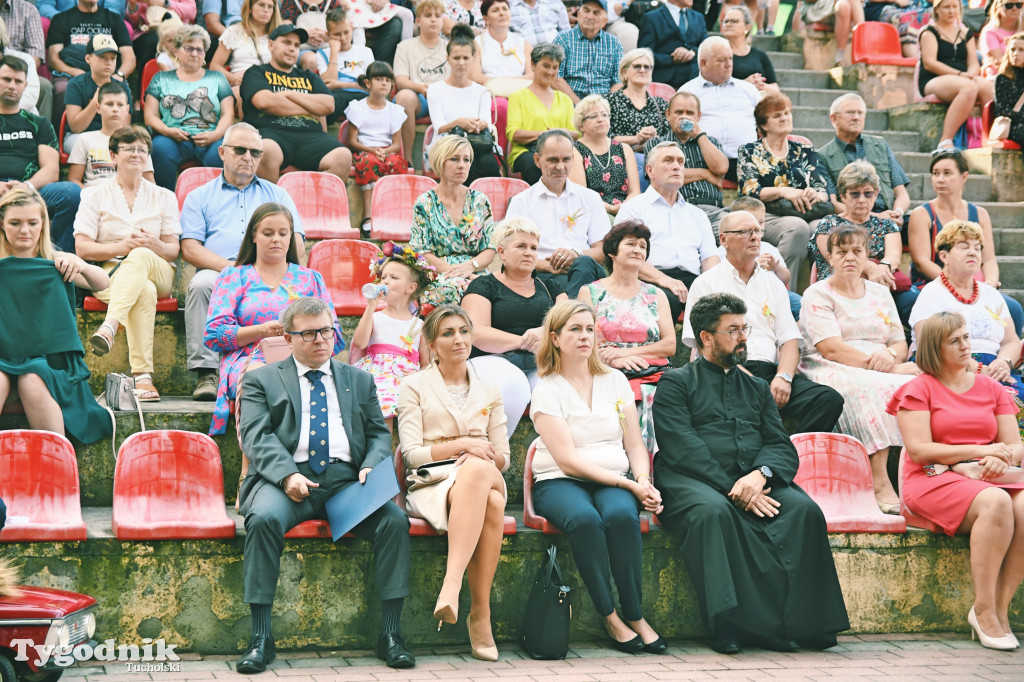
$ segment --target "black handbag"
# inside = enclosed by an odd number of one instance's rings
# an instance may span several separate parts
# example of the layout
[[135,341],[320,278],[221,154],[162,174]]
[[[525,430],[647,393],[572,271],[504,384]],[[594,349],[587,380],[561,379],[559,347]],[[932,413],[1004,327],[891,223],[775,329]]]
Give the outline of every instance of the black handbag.
[[522,630],[522,644],[527,653],[534,659],[552,660],[566,658],[569,646],[569,627],[571,616],[570,594],[572,589],[565,585],[556,560],[556,548],[553,544],[546,552],[547,557],[537,574],[528,599]]
[[811,209],[805,212],[797,210],[792,201],[785,199],[779,199],[777,200],[764,202],[766,213],[777,216],[790,216],[800,218],[808,222],[821,219],[836,212],[834,206],[829,200],[818,202],[812,205]]
[[626,21],[635,25],[639,26],[642,16],[647,13],[657,9],[664,4],[661,0],[633,0],[628,7],[623,15],[623,17]]

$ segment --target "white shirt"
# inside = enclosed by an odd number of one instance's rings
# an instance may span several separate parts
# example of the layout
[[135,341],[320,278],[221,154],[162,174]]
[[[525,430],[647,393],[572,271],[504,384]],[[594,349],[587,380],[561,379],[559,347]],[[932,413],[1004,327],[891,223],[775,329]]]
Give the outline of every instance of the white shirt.
[[997,355],[1007,329],[1013,329],[1011,318],[1004,300],[998,290],[987,284],[979,282],[979,297],[975,304],[967,305],[957,300],[946,288],[938,277],[922,287],[914,305],[908,322],[913,330],[911,352],[916,351],[916,325],[937,312],[955,312],[964,317],[969,334],[972,353]]
[[697,300],[712,293],[729,293],[743,299],[747,307],[746,321],[752,328],[747,340],[747,351],[749,360],[777,363],[778,348],[788,341],[801,338],[800,330],[792,314],[787,289],[775,275],[756,266],[749,280],[744,282],[735,267],[727,260],[723,261],[700,275],[689,288],[682,337],[683,343],[691,347],[697,347],[690,321],[690,311]]
[[602,240],[610,229],[610,223],[601,197],[594,191],[567,180],[565,188],[559,196],[547,188],[542,179],[531,187],[512,198],[508,206],[507,215],[527,217],[536,223],[541,234],[538,252],[538,258],[549,258],[557,248],[577,249],[583,251]]
[[[329,442],[329,452],[331,460],[352,461],[347,435],[344,429],[343,419],[331,368],[330,359],[317,369],[325,374],[320,378],[325,387],[328,415],[333,415],[327,420],[330,435]],[[309,431],[307,427],[310,419],[310,397],[311,381],[304,375],[312,369],[295,360],[300,385],[301,407],[300,424],[302,425],[297,448],[293,456],[294,462],[306,462],[309,458]]]
[[491,118],[491,95],[489,90],[483,85],[473,82],[469,86],[460,88],[450,85],[443,81],[438,81],[428,86],[427,97],[430,118],[435,130],[461,117],[472,118],[478,118],[489,122]]
[[642,194],[626,201],[621,206],[615,220],[615,224],[634,219],[643,222],[651,231],[650,256],[647,262],[659,269],[681,268],[695,274],[700,274],[702,261],[715,256],[716,245],[709,219],[702,210],[688,203],[679,194],[675,204],[670,206],[652,185]]
[[[769,254],[778,261],[784,263],[781,253],[777,247],[763,240],[762,239],[760,246],[760,255]],[[725,261],[727,257],[725,246],[719,246],[716,251],[716,255],[723,261]]]
[[79,207],[75,217],[73,233],[85,235],[102,244],[110,244],[129,236],[135,231],[144,232],[158,237],[180,235],[182,231],[179,223],[178,204],[174,192],[156,185],[144,179],[140,183],[133,206],[129,208],[127,201],[115,177],[111,178],[82,189]]
[[761,97],[756,87],[748,82],[733,78],[722,84],[716,85],[699,76],[679,87],[679,91],[689,92],[697,96],[701,104],[701,130],[719,141],[726,156],[731,159],[737,159],[737,151],[740,146],[757,140],[756,124],[753,112]]
[[475,38],[480,50],[482,71],[488,78],[511,77],[521,76],[525,75],[526,61],[530,57],[525,51],[525,39],[519,34],[510,31],[504,43],[499,43],[486,30]]
[[350,102],[346,107],[345,114],[348,121],[358,129],[358,139],[361,144],[370,147],[386,147],[392,144],[393,135],[399,131],[407,116],[402,107],[389,101],[385,102],[384,108],[379,110],[370,108],[367,98]]

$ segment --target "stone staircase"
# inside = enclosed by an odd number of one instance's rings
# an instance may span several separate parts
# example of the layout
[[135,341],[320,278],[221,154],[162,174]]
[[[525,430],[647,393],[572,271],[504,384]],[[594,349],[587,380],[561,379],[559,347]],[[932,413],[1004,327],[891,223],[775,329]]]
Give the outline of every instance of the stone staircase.
[[[834,134],[828,115],[830,104],[843,92],[836,84],[836,80],[828,71],[804,71],[802,53],[784,51],[783,38],[758,36],[753,44],[767,52],[772,60],[781,89],[793,102],[794,132],[809,138],[817,147],[829,141]],[[1003,291],[1024,303],[1024,203],[995,201],[992,178],[988,175],[971,173],[965,188],[965,199],[987,209],[991,217]],[[908,190],[913,208],[934,197],[929,177],[930,149],[935,143],[922,132],[928,127],[924,122],[915,123],[921,114],[912,107],[899,107],[891,111],[876,109],[868,109],[865,132],[882,136],[888,141],[911,181]]]

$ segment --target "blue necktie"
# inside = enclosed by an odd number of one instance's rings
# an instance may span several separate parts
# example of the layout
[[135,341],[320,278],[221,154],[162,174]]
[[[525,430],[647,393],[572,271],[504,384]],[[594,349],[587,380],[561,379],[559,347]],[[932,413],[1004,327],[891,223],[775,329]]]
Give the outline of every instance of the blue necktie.
[[686,10],[684,8],[680,8],[679,18],[678,25],[681,33],[684,39],[688,30],[688,18],[686,14]]
[[325,387],[321,379],[325,374],[318,370],[310,370],[305,375],[310,382],[309,465],[313,472],[318,474],[323,472],[329,464],[329,423]]

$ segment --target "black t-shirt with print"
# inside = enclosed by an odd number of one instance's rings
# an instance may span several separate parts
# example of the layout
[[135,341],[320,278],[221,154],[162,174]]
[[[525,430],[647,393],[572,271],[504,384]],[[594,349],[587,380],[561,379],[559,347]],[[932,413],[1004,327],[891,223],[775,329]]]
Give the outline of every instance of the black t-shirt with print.
[[289,90],[302,93],[331,95],[330,91],[319,76],[309,71],[297,67],[288,72],[277,70],[268,64],[252,66],[246,70],[240,88],[240,96],[243,102],[243,120],[258,128],[271,128],[296,131],[323,131],[319,118],[310,115],[300,116],[277,116],[265,113],[253,105],[252,100],[254,94],[264,90],[279,92]]
[[23,110],[16,114],[0,114],[0,180],[27,180],[40,169],[38,146],[44,145],[57,149],[56,135],[50,122],[39,116]]
[[69,66],[89,71],[89,67],[85,60],[86,50],[93,35],[110,35],[119,47],[131,46],[132,42],[123,17],[102,7],[91,13],[84,13],[76,5],[70,9],[60,12],[53,17],[47,35],[47,47],[59,44],[64,46],[60,53],[60,59]]

